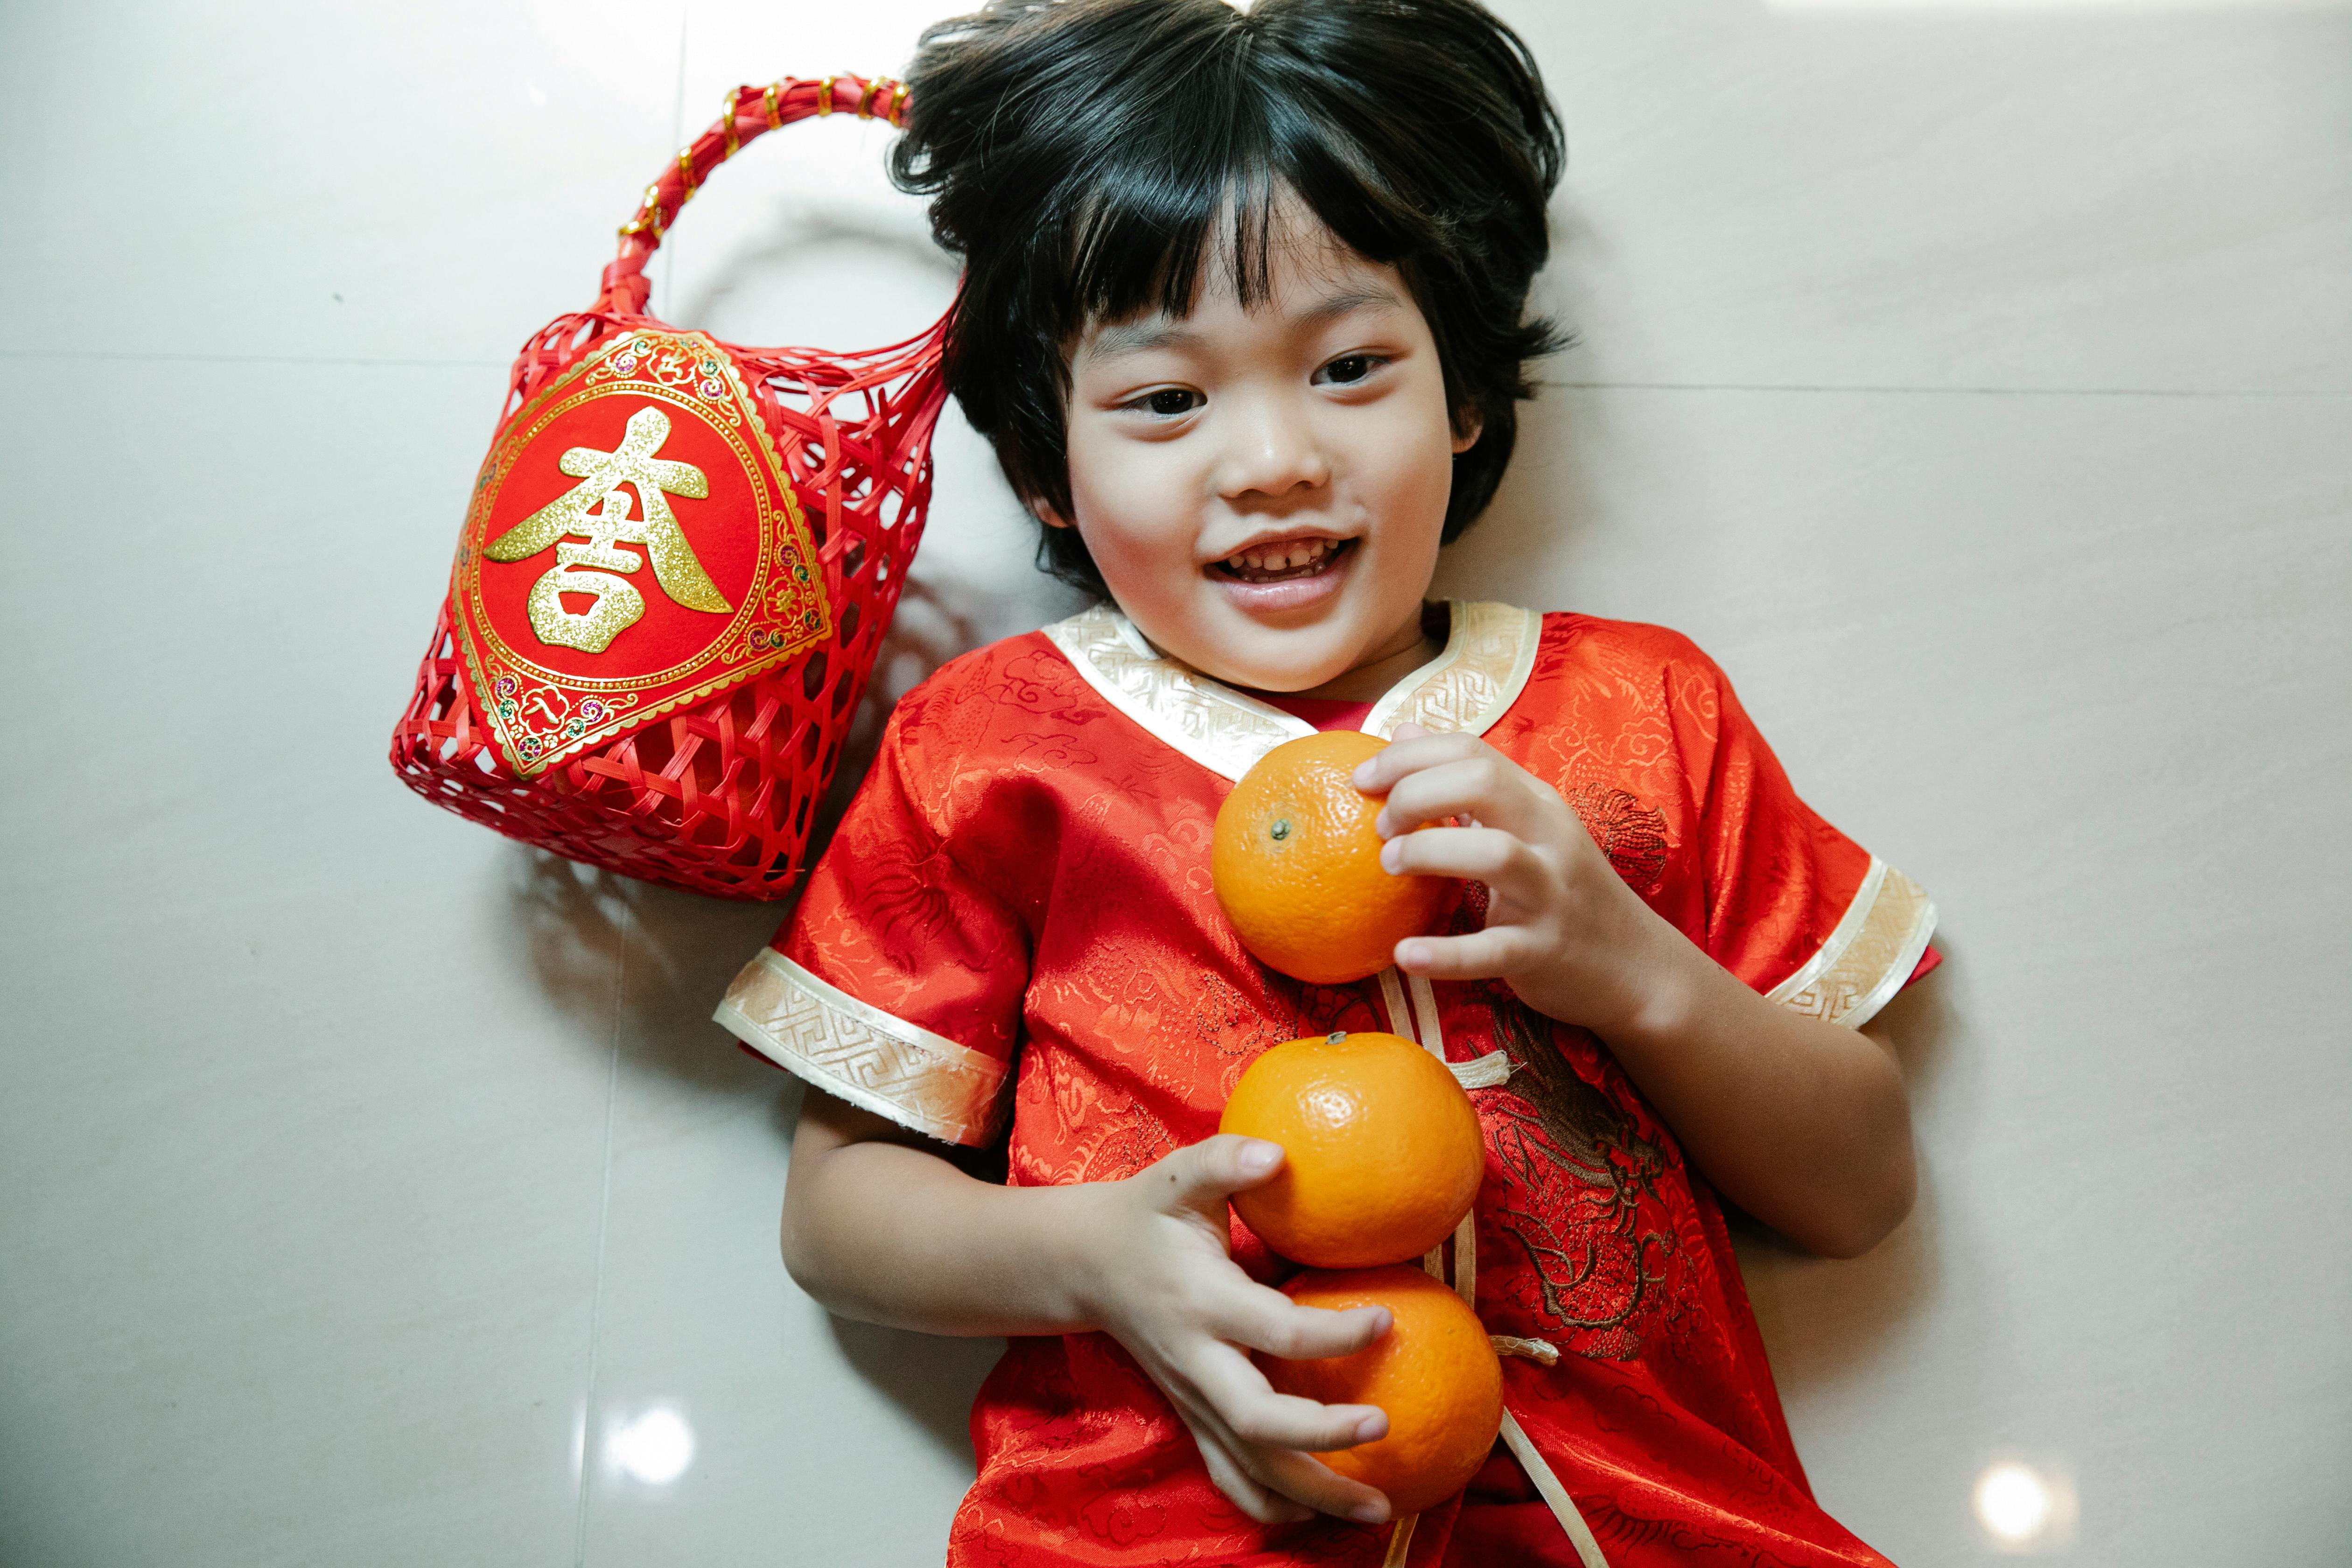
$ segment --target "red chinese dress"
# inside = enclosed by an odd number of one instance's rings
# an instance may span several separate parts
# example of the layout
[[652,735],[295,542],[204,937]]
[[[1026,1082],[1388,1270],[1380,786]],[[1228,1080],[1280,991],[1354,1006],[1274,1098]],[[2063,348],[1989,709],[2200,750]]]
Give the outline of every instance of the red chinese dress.
[[[751,1047],[831,1094],[952,1144],[1003,1144],[1013,1184],[1116,1180],[1212,1133],[1246,1063],[1273,1043],[1341,1029],[1392,1029],[1440,1052],[1470,1090],[1487,1135],[1487,1173],[1467,1235],[1447,1245],[1452,1276],[1494,1332],[1522,1342],[1505,1361],[1507,1448],[1467,1493],[1406,1525],[1256,1525],[1213,1489],[1186,1427],[1123,1349],[1103,1333],[1012,1340],[971,1415],[979,1475],[951,1529],[950,1565],[1466,1563],[1862,1564],[1884,1562],[1815,1504],[1794,1451],[1715,1195],[1601,1043],[1529,1010],[1499,984],[1402,982],[1394,972],[1347,987],[1314,987],[1266,971],[1236,943],[1212,897],[1211,825],[1230,784],[1265,751],[1312,726],[1160,655],[1109,606],[959,658],[898,704],[877,760],[787,926],[732,984],[717,1017]],[[1361,727],[1386,735],[1401,721],[1476,734],[1562,792],[1629,886],[1719,963],[1777,1002],[1850,1026],[1869,1018],[1921,965],[1935,916],[1920,888],[1832,829],[1801,803],[1717,669],[1685,637],[1655,627],[1455,603],[1444,652],[1375,702]],[[1288,1269],[1235,1221],[1235,1258],[1269,1281]],[[1474,930],[1484,910],[1473,884],[1450,917]]]

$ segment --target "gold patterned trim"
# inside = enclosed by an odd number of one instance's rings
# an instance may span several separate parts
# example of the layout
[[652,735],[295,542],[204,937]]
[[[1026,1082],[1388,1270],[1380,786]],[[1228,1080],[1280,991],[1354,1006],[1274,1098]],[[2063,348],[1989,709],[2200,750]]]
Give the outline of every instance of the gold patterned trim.
[[1366,732],[1388,738],[1399,723],[1414,722],[1436,731],[1482,735],[1515,702],[1529,678],[1540,642],[1541,618],[1538,613],[1497,603],[1453,601],[1448,645],[1436,659],[1408,675],[1377,702],[1362,726]]
[[713,1016],[716,1021],[764,1057],[827,1092],[901,1125],[950,1142],[978,1146],[992,1142],[1003,1115],[1007,1067],[995,1059],[859,1001],[771,949],[764,949],[739,974]]
[[1045,628],[1045,632],[1082,677],[1118,709],[1150,734],[1215,773],[1235,780],[1275,745],[1316,732],[1307,722],[1246,696],[1154,651],[1122,613],[1106,604]]
[[1874,857],[1863,883],[1828,940],[1813,957],[1768,993],[1768,999],[1806,1015],[1859,1029],[1902,988],[1926,952],[1936,924],[1937,910],[1921,887],[1906,876]]
[[[1147,731],[1213,773],[1235,780],[1274,746],[1315,732],[1313,725],[1209,678],[1157,651],[1116,607],[1106,604],[1043,630],[1087,683]],[[1434,730],[1482,734],[1516,701],[1530,675],[1540,637],[1541,619],[1538,614],[1498,604],[1451,602],[1447,647],[1436,659],[1408,675],[1372,706],[1363,731],[1385,738],[1398,722],[1414,721]]]

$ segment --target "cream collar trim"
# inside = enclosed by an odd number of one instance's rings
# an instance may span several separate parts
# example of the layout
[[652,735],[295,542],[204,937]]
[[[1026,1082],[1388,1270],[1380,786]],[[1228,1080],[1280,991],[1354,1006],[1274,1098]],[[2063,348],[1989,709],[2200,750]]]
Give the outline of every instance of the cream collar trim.
[[[1043,630],[1087,682],[1144,730],[1212,772],[1234,780],[1276,745],[1315,732],[1312,725],[1160,654],[1117,607],[1105,604]],[[1383,738],[1409,721],[1436,731],[1482,734],[1507,710],[1528,679],[1540,638],[1541,620],[1537,613],[1496,603],[1449,601],[1451,628],[1446,647],[1436,658],[1405,677],[1374,703],[1361,729]]]

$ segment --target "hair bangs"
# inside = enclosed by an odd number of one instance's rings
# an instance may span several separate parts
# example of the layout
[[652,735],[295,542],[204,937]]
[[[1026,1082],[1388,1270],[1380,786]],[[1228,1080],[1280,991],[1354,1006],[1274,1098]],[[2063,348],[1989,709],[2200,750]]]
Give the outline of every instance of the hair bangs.
[[1281,247],[1329,237],[1378,264],[1396,262],[1433,240],[1433,227],[1412,204],[1381,180],[1377,165],[1329,120],[1306,112],[1284,96],[1263,58],[1237,49],[1202,82],[1180,116],[1162,114],[1127,128],[1071,179],[1071,194],[1061,205],[1072,214],[1074,231],[1057,249],[1066,269],[1057,278],[1048,258],[1034,283],[1063,304],[1055,334],[1066,344],[1092,323],[1124,321],[1154,312],[1179,319],[1192,313],[1204,287],[1228,287],[1244,310],[1260,305],[1270,294],[1274,258]]

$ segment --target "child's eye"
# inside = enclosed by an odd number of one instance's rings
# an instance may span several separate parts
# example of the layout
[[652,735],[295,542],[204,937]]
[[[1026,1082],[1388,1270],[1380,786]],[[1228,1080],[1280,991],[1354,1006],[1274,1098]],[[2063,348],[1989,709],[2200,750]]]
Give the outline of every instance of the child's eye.
[[1192,389],[1170,387],[1157,390],[1138,399],[1127,406],[1159,416],[1172,418],[1185,414],[1201,405],[1205,400],[1201,394]]
[[1353,384],[1362,381],[1385,361],[1381,356],[1367,353],[1344,355],[1328,363],[1318,372],[1318,378],[1339,384]]

